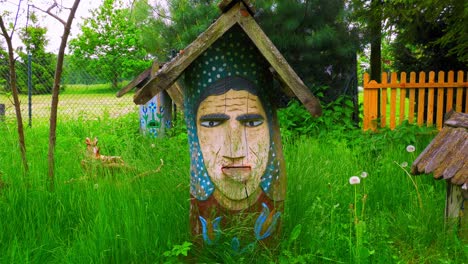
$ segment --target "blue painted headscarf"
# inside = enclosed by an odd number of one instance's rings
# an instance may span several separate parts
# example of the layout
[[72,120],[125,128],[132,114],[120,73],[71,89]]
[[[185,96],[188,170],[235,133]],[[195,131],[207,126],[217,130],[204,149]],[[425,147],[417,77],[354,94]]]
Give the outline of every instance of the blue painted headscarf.
[[185,98],[184,105],[191,159],[191,179],[190,192],[198,200],[206,200],[211,196],[215,188],[205,167],[197,133],[196,116],[199,105],[207,94],[226,79],[226,92],[235,87],[229,85],[231,79],[242,79],[254,86],[258,97],[262,103],[266,113],[270,136],[270,144],[268,164],[262,177],[260,185],[262,189],[273,200],[272,187],[279,179],[280,167],[276,154],[276,149],[273,134],[273,118],[272,95],[276,93],[273,89],[273,82],[271,74],[268,69],[269,65],[260,53],[240,27],[234,26],[203,53],[185,70],[184,77]]

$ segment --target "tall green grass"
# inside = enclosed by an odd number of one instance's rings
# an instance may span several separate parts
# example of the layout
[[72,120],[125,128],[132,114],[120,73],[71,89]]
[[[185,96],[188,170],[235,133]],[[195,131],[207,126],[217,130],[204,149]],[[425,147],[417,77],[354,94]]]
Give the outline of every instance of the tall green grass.
[[[56,165],[56,187],[54,193],[47,190],[47,169],[48,129],[45,123],[26,130],[27,149],[30,173],[23,177],[14,123],[0,123],[0,135],[2,142],[0,149],[0,175],[7,186],[0,191],[0,263],[165,263],[169,262],[284,263],[460,263],[466,262],[468,248],[453,233],[445,231],[443,219],[446,183],[433,180],[430,176],[414,176],[423,203],[420,208],[418,195],[409,177],[396,163],[412,162],[434,136],[406,126],[395,132],[385,131],[379,134],[363,134],[358,130],[317,135],[297,136],[288,132],[284,139],[284,150],[288,175],[288,190],[280,244],[274,248],[264,248],[260,245],[250,253],[239,256],[230,253],[230,245],[200,248],[187,244],[188,257],[177,251],[184,242],[190,241],[188,221],[189,203],[189,154],[186,134],[178,132],[165,139],[149,139],[138,134],[138,116],[131,114],[117,119],[105,118],[93,121],[82,120],[59,123],[57,134]],[[79,165],[85,154],[85,137],[99,137],[102,154],[121,155],[129,168],[120,171],[86,170]],[[355,205],[354,187],[349,184],[349,176],[358,175],[365,170],[369,176],[356,186],[358,201]],[[354,207],[361,213],[364,195],[366,195],[364,213],[359,220],[366,225],[357,232],[352,214]],[[160,171],[133,180],[138,176],[160,167],[160,158],[165,162]],[[417,147],[416,153],[409,153],[404,149],[409,142]],[[356,237],[360,242],[360,247],[356,247]]]

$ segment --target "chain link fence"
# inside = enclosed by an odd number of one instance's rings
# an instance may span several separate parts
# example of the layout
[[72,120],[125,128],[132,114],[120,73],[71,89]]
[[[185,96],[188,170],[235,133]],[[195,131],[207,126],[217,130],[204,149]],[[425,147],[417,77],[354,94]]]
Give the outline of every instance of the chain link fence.
[[[97,68],[91,71],[86,63],[72,60],[67,57],[64,62],[60,91],[58,110],[58,121],[64,120],[85,119],[83,120],[96,119],[104,115],[116,117],[133,112],[138,113],[138,106],[133,103],[131,92],[120,98],[115,97],[116,92],[132,79],[125,80],[116,74],[105,74]],[[20,93],[20,102],[23,119],[31,125],[37,122],[49,122],[51,103],[52,98],[51,93],[54,81],[56,58],[54,54],[47,54],[39,58],[29,55],[17,58],[16,65],[17,86]],[[16,115],[11,92],[8,62],[7,58],[1,58],[0,63],[0,115],[4,115],[2,119],[15,119]],[[135,77],[141,69],[134,69]]]

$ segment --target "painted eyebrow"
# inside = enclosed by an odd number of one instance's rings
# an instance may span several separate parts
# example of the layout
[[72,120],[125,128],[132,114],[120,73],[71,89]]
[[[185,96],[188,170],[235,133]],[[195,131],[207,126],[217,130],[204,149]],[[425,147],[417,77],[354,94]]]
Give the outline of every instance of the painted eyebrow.
[[244,114],[237,117],[236,120],[240,121],[244,121],[259,120],[264,120],[264,117],[262,115],[258,114]]
[[222,113],[213,113],[215,114],[210,114],[204,115],[200,117],[200,121],[221,121],[228,120],[231,118],[227,115]]

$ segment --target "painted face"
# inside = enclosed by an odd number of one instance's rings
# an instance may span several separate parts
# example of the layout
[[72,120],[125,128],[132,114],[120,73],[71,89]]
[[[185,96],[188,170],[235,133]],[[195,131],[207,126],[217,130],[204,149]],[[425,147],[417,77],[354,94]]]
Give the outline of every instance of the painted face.
[[197,127],[200,147],[208,173],[215,186],[215,196],[232,201],[240,201],[260,194],[260,180],[267,166],[270,137],[265,111],[258,97],[245,90],[230,90],[224,94],[208,96],[199,106],[197,117]]

